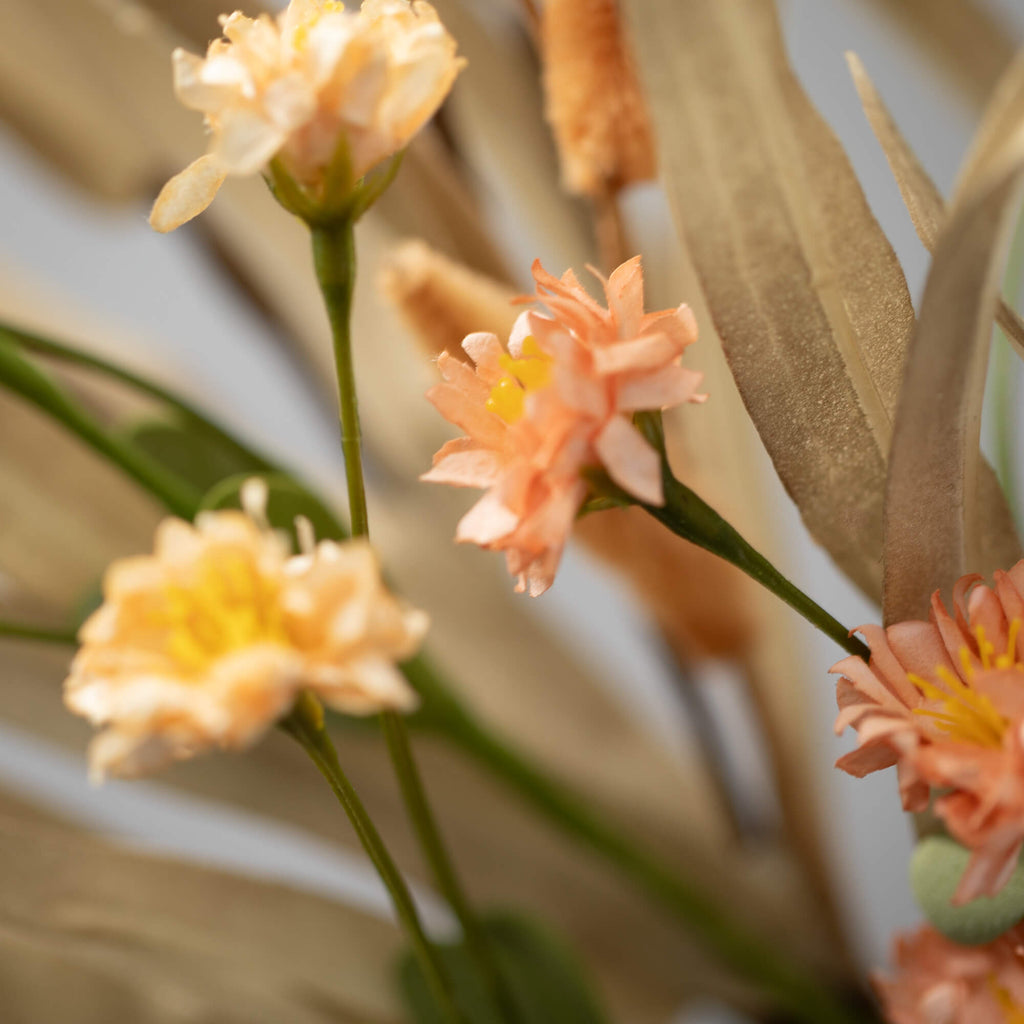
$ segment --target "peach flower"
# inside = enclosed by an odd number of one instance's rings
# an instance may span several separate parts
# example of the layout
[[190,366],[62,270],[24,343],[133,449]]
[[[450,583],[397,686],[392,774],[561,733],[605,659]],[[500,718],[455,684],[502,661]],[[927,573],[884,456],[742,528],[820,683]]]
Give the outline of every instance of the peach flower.
[[968,947],[956,945],[927,925],[912,933],[898,937],[894,945],[897,973],[889,979],[878,975],[873,979],[887,1020],[894,1024],[1024,1024],[1024,960],[1021,956],[1022,932],[1016,928],[986,946]]
[[582,470],[602,466],[612,480],[643,503],[658,505],[664,503],[660,457],[630,422],[632,413],[704,399],[696,391],[702,375],[679,365],[684,349],[696,340],[696,320],[687,306],[644,315],[642,267],[638,256],[618,267],[603,284],[608,308],[591,299],[570,270],[558,280],[534,262],[537,297],[550,313],[531,310],[521,314],[511,332],[507,352],[494,333],[470,334],[462,343],[476,370],[443,352],[437,361],[444,380],[427,394],[442,414],[468,434],[441,447],[425,480],[482,488],[487,492],[461,521],[455,538],[505,552],[510,572],[518,578],[516,589],[537,596],[551,585],[571,528],[589,489]]
[[405,147],[442,104],[464,62],[455,56],[455,43],[426,0],[366,0],[356,13],[348,13],[338,0],[292,0],[276,20],[264,13],[254,20],[237,12],[220,18],[225,38],[212,41],[204,59],[178,48],[173,55],[175,90],[183,104],[204,114],[212,137],[209,151],[167,183],[156,202],[149,220],[158,231],[170,231],[205,210],[227,175],[254,175],[276,157],[288,174],[316,198],[343,141],[353,181]]
[[309,689],[335,710],[357,715],[416,706],[416,697],[394,663],[412,654],[426,632],[426,615],[402,605],[384,589],[374,554],[366,542],[321,542],[303,555],[291,556],[287,541],[240,511],[202,512],[194,525],[168,518],[157,529],[154,554],[119,560],[111,565],[104,580],[104,604],[81,626],[79,649],[65,685],[66,706],[104,728],[89,748],[93,777],[140,775],[208,748],[239,749],[248,746],[289,709],[301,690]]
[[852,725],[858,732],[859,746],[836,764],[857,777],[896,764],[904,808],[912,813],[926,808],[932,787],[944,791],[933,804],[952,836],[974,852],[954,896],[956,904],[996,892],[1006,883],[1024,843],[1024,635],[1024,560],[1007,572],[997,572],[992,588],[975,575],[961,578],[953,591],[954,615],[950,615],[937,593],[932,598],[930,622],[903,622],[885,629],[868,625],[861,630],[872,652],[869,665],[857,657],[846,658],[831,669],[842,676],[838,683],[836,733]]

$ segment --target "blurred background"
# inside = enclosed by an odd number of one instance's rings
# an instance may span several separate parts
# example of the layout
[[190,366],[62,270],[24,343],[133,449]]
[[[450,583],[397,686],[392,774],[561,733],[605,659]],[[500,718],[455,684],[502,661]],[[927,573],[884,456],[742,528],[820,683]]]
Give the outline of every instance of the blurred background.
[[[342,473],[319,309],[296,310],[309,296],[291,289],[310,269],[297,258],[274,294],[252,295],[261,282],[244,257],[276,210],[248,219],[228,210],[162,238],[147,227],[148,206],[161,182],[191,158],[177,140],[191,130],[199,153],[198,116],[164,121],[170,94],[170,58],[142,73],[153,13],[129,3],[96,3],[129,41],[114,52],[82,2],[3,0],[4,22],[16,27],[0,40],[0,308],[3,318],[81,340],[177,386],[247,438],[323,487],[342,504]],[[1024,43],[1024,7],[1014,0],[784,0],[780,6],[790,57],[803,86],[839,137],[918,298],[928,263],[849,78],[843,51],[857,51],[923,164],[948,196],[988,90],[1014,49]],[[375,917],[388,917],[387,898],[358,854],[320,834],[173,780],[88,787],[84,761],[85,731],[69,724],[36,728],[27,704],[17,695],[0,706],[0,789],[48,815],[115,837],[123,844],[345,900]],[[831,769],[852,740],[833,737],[834,687],[826,672],[840,652],[788,611],[778,618],[802,668],[791,710],[807,738],[806,777],[827,828],[826,845],[856,957],[866,967],[885,963],[891,933],[919,920],[905,877],[911,842],[891,772],[856,781]],[[134,533],[135,506],[87,469],[74,447],[49,461],[34,434],[19,459],[27,424],[4,400],[0,506],[0,605],[5,616],[51,611],[66,575],[87,579],[101,551],[83,551],[102,533],[108,555],[144,544],[153,514],[142,500]],[[536,601],[507,595],[498,603],[555,643],[668,760],[685,767],[696,756],[695,717],[679,697],[677,667],[650,618],[615,573],[579,545],[573,545],[552,591]],[[400,511],[443,428],[425,402],[414,413],[403,407],[430,383],[432,371],[371,285],[399,230],[368,243],[363,256],[356,357],[362,380],[372,507],[400,579],[416,516]],[[765,752],[734,668],[711,656],[690,665],[702,707],[727,747],[725,780],[745,828],[756,837],[774,818]],[[794,581],[848,625],[877,620],[877,613],[810,540],[763,454],[752,513],[771,527],[775,560]],[[534,255],[554,272],[585,259],[562,229],[548,234],[521,217],[486,155],[473,154],[467,172],[477,208],[511,277],[525,289]],[[408,586],[430,611],[429,587],[450,595],[467,563],[495,594],[512,588],[497,557],[476,551],[453,553],[450,576],[440,553]],[[663,199],[654,184],[634,188],[626,198],[627,218],[649,265],[672,246]],[[526,41],[511,2],[477,3],[481,28],[521,55]],[[160,39],[183,38],[208,15],[209,4],[164,5]],[[528,639],[511,627],[493,658],[514,663]],[[3,656],[26,678],[43,671],[24,651],[5,643]],[[449,536],[470,495],[439,498]],[[710,1004],[689,1007],[687,1020],[717,1019]],[[515,717],[516,695],[505,691],[492,704]],[[477,115],[460,108],[450,116],[461,131]],[[659,306],[690,298],[661,286]],[[390,341],[366,337],[365,326],[383,324]],[[445,918],[427,894],[428,915],[443,929]],[[958,18],[980,19],[981,29],[958,32]],[[592,743],[588,755],[598,772],[603,750]],[[1013,373],[1019,395],[1017,360],[998,370]],[[88,504],[88,531],[76,514]],[[25,587],[36,571],[48,583]],[[163,84],[163,107],[149,106]],[[443,642],[459,643],[454,627]]]

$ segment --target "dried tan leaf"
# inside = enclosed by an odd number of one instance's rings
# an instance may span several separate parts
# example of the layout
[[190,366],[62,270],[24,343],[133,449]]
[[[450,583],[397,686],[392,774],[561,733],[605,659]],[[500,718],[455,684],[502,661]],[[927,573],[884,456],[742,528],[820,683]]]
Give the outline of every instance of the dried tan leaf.
[[[930,252],[934,251],[946,213],[946,204],[938,188],[916,157],[856,54],[848,52],[847,59],[853,79],[870,125],[883,150],[921,242]],[[1020,354],[1024,358],[1024,320],[1000,297],[995,319]]]
[[[627,0],[641,69],[646,73],[664,176],[677,225],[692,256],[740,392],[781,477],[812,534],[868,595],[880,595],[883,501],[886,465],[905,349],[914,313],[899,264],[870,210],[841,146],[801,89],[789,66],[774,5],[757,0],[723,4],[700,0],[685,5]],[[994,478],[986,482],[993,509],[998,501]]]
[[[1024,178],[1024,57],[1020,57],[1001,80],[968,156],[947,222],[938,240],[907,365],[892,448],[886,508],[886,573],[884,610],[886,622],[926,616],[929,595],[937,588],[948,592],[955,580],[968,571],[989,573],[996,568],[1008,568],[1022,553],[1005,501],[995,504],[980,485],[985,468],[978,451],[982,405],[991,334],[1003,266]],[[1003,519],[993,523],[993,510]]]
[[0,871],[5,879],[0,904],[0,1016],[24,1024],[46,1024],[59,1019],[95,1021],[126,1020],[170,1024],[183,1017],[235,1024],[258,1019],[279,1019],[311,1024],[366,1024],[399,1020],[390,968],[402,942],[396,929],[387,922],[330,900],[280,886],[125,850],[66,826],[27,815],[0,793]]

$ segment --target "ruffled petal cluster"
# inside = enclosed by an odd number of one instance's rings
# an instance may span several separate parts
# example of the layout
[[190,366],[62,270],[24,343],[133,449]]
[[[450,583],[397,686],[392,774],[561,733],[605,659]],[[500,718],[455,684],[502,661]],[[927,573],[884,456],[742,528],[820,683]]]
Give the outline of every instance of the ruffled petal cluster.
[[837,687],[838,712],[836,733],[851,725],[858,732],[859,746],[836,764],[857,777],[896,764],[904,808],[912,813],[926,808],[933,788],[941,792],[933,804],[952,836],[974,852],[954,897],[957,903],[996,893],[1008,880],[1024,841],[1024,566],[1023,561],[1007,572],[997,572],[991,588],[977,576],[962,577],[954,589],[952,615],[935,593],[929,622],[904,622],[885,629],[868,625],[861,630],[871,650],[870,664],[851,656],[831,669],[842,676]]
[[427,394],[444,417],[465,431],[466,437],[449,442],[437,454],[425,480],[486,489],[486,493],[460,522],[456,539],[504,552],[518,588],[539,596],[551,585],[573,523],[588,491],[582,470],[601,466],[618,485],[644,503],[660,505],[664,502],[660,457],[635,428],[630,418],[635,411],[659,409],[705,398],[696,392],[702,375],[679,365],[684,350],[697,339],[696,320],[687,306],[645,315],[640,257],[621,264],[604,284],[607,309],[588,295],[570,269],[560,280],[534,262],[537,298],[548,310],[527,310],[517,319],[506,348],[493,333],[469,334],[462,346],[475,368],[445,353],[437,361],[444,380]]
[[81,626],[80,645],[65,685],[65,703],[102,730],[90,747],[90,766],[95,777],[141,775],[209,748],[238,749],[248,746],[289,709],[302,689],[310,690],[338,711],[356,714],[415,707],[416,697],[394,664],[414,653],[427,628],[426,615],[401,604],[384,588],[375,556],[366,542],[321,542],[306,554],[294,556],[283,536],[265,529],[241,511],[201,513],[194,526],[178,519],[166,519],[157,530],[154,554],[115,561],[105,576],[103,605]]
[[159,231],[169,231],[197,215],[209,205],[226,176],[256,174],[275,157],[297,182],[316,193],[341,146],[345,148],[353,181],[404,147],[440,107],[464,62],[455,56],[455,43],[427,0],[366,0],[356,13],[347,12],[338,0],[292,0],[276,20],[265,14],[253,20],[238,12],[221,18],[224,37],[211,43],[204,59],[178,48],[173,55],[175,90],[183,104],[204,114],[211,136],[209,151],[165,185],[153,209],[150,222]]
[[1024,1024],[1024,959],[1021,954],[1024,937],[1019,929],[1014,929],[990,944],[977,947],[957,946],[929,926],[915,932],[900,936],[895,943],[896,973],[889,977],[875,977],[874,982],[882,1003],[886,1018],[892,1024]]

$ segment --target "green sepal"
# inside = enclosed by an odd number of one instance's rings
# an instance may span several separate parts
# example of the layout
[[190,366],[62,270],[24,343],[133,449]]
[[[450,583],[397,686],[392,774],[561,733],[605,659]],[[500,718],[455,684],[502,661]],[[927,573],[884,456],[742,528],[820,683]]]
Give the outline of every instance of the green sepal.
[[952,899],[972,853],[949,837],[931,836],[920,840],[910,861],[910,881],[917,901],[931,924],[950,940],[962,945],[983,945],[993,940],[1024,919],[1024,865],[1019,864],[1005,886],[993,897],[981,897],[961,906],[953,906]]

